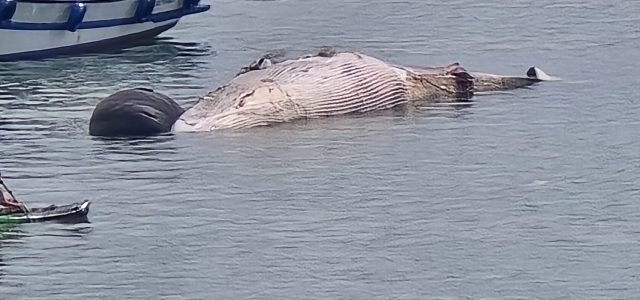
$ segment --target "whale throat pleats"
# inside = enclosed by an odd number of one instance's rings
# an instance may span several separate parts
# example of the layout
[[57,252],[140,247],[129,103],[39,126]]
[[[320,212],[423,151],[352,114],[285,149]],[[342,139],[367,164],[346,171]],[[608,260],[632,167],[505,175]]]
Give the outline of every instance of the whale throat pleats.
[[255,70],[239,75],[228,84],[202,98],[196,105],[183,114],[174,127],[175,131],[202,131],[226,128],[244,128],[290,121],[305,118],[318,118],[339,115],[371,112],[390,108],[408,102],[408,93],[405,81],[395,69],[387,64],[374,58],[353,53],[343,53],[330,57],[314,56],[280,63],[262,70]]

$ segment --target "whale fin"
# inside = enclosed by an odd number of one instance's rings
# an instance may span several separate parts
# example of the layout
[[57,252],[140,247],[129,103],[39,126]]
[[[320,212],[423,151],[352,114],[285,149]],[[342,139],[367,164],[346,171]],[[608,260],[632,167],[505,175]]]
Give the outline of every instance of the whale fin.
[[531,78],[532,79],[536,79],[542,81],[546,81],[557,80],[559,79],[548,75],[542,70],[541,69],[534,66],[531,66],[527,71],[526,73],[527,77]]
[[523,88],[543,81],[559,80],[559,79],[548,75],[540,69],[532,65],[527,71],[525,76],[507,76],[475,72],[471,73],[474,83],[474,92],[485,92],[498,91],[511,90],[519,88]]

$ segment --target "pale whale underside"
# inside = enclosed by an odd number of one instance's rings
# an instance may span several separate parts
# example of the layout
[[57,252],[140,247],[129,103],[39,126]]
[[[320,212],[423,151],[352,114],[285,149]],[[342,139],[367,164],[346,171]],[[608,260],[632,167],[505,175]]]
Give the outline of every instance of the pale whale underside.
[[513,77],[469,72],[457,63],[442,67],[420,68],[396,66],[366,55],[348,52],[321,54],[274,63],[264,58],[245,69],[229,82],[204,96],[195,105],[184,112],[168,97],[143,89],[123,91],[106,98],[97,105],[90,122],[90,134],[103,136],[156,134],[170,131],[208,131],[220,129],[233,129],[248,128],[298,120],[379,111],[410,103],[469,100],[476,92],[513,89],[528,86],[550,78],[539,69],[531,67],[525,76]]
[[387,109],[413,101],[449,101],[470,98],[474,92],[515,88],[532,84],[540,80],[535,77],[507,77],[478,73],[478,77],[468,72],[458,64],[437,68],[411,68],[391,65],[372,57],[357,53],[338,53],[328,56],[309,56],[294,60],[289,60],[240,74],[227,84],[208,94],[181,116],[173,127],[173,131],[206,131],[229,128],[234,129],[268,125],[300,119],[307,119],[376,111]]

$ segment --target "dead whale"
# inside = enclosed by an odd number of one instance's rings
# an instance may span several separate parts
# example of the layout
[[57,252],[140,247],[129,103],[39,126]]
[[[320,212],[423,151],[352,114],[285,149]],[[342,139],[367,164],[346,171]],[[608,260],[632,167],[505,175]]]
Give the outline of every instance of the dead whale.
[[262,58],[245,68],[229,82],[206,95],[184,112],[175,102],[166,96],[143,89],[121,91],[102,100],[95,108],[90,123],[90,134],[103,136],[126,135],[149,135],[167,132],[202,131],[248,128],[298,120],[364,113],[388,109],[410,103],[423,103],[469,100],[477,92],[508,90],[525,87],[550,78],[539,69],[532,66],[524,76],[506,76],[469,72],[458,63],[440,67],[423,68],[409,67],[390,64],[373,57],[354,52],[322,53],[276,62],[267,57]]

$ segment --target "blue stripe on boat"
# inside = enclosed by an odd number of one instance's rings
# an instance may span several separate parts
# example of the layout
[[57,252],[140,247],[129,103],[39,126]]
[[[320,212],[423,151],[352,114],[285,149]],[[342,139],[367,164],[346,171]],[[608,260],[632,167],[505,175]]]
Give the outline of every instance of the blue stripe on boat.
[[[4,21],[0,23],[0,29],[21,30],[68,30],[68,22],[60,23],[28,23],[20,22]],[[160,22],[180,18],[187,15],[204,12],[210,9],[210,5],[201,5],[193,7],[185,8],[153,14],[147,17],[146,20],[154,22]],[[77,29],[92,29],[97,28],[110,27],[140,23],[139,19],[135,17],[131,17],[129,18],[125,18],[105,20],[89,21],[83,22],[78,25]]]

